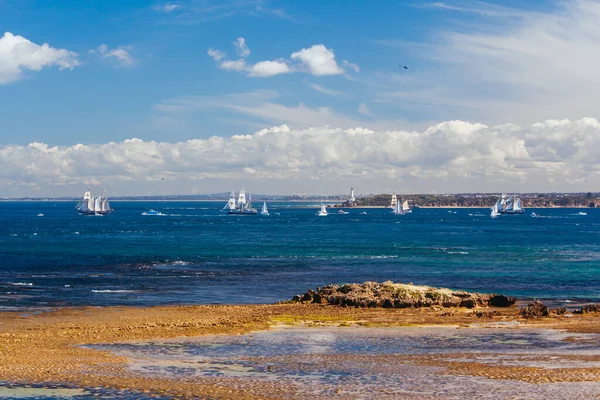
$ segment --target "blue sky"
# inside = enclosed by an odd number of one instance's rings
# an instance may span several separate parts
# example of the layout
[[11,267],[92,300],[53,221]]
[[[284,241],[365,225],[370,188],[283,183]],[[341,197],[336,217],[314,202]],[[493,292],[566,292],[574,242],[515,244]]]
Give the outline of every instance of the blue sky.
[[[232,135],[252,135],[258,131],[284,125],[299,142],[310,128],[347,130],[361,127],[377,133],[394,132],[429,134],[452,127],[456,145],[464,136],[462,121],[473,129],[481,124],[495,135],[511,123],[517,148],[523,140],[526,155],[512,148],[500,150],[516,159],[527,158],[528,167],[515,175],[528,177],[517,182],[511,176],[488,187],[482,174],[477,190],[528,188],[535,162],[567,162],[581,142],[581,134],[564,137],[574,141],[572,146],[543,153],[530,138],[533,125],[547,120],[597,118],[593,89],[600,85],[595,69],[600,63],[596,56],[594,16],[600,14],[597,1],[448,1],[444,2],[390,1],[205,1],[67,1],[0,0],[0,25],[7,34],[0,40],[0,106],[2,113],[0,144],[4,148],[4,163],[14,163],[14,152],[36,141],[62,151],[79,143],[99,149],[111,142],[122,143],[133,138],[175,146],[191,139],[205,140],[214,136],[227,141],[230,150]],[[365,161],[356,149],[351,156],[356,174],[337,180],[331,162],[344,156],[328,154],[298,173],[295,159],[289,154],[289,173],[276,179],[295,179],[310,192],[309,176],[322,173],[339,182],[339,188],[324,182],[314,191],[341,190],[354,180],[366,179],[365,191],[393,190],[396,185],[417,191],[441,191],[472,187],[473,177],[468,170],[455,173],[456,184],[442,182],[444,174],[466,156],[450,152],[410,163],[388,158],[390,172],[374,177],[372,161],[383,157],[371,151],[372,159]],[[234,162],[237,171],[227,166],[179,164],[173,160],[169,190],[183,192],[220,190],[247,179],[266,180],[273,172]],[[141,173],[132,166],[119,174],[124,183],[118,187],[114,176],[74,176],[60,168],[75,169],[75,161],[47,160],[63,178],[59,183],[65,193],[83,185],[115,185],[115,192],[130,186],[125,182]],[[12,193],[46,190],[40,174],[32,170],[28,176],[4,173],[0,185]],[[574,176],[562,181],[559,188],[586,188],[595,177]],[[493,146],[482,149],[475,134],[468,150],[487,153],[486,160],[495,158]],[[188,184],[209,170],[211,184],[201,188]],[[556,185],[550,172],[538,189]],[[113,172],[107,160],[119,158],[103,154],[102,168]],[[295,149],[300,160],[311,156],[303,150]],[[543,160],[533,160],[533,154],[544,153]],[[131,165],[148,161],[139,156]],[[429,148],[414,148],[416,152],[427,153]],[[38,51],[45,42],[50,49]],[[163,157],[162,148],[153,157]]]

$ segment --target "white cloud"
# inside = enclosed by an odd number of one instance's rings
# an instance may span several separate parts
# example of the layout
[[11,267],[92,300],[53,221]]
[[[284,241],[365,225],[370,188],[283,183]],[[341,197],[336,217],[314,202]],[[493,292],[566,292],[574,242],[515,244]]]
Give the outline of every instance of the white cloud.
[[12,34],[6,31],[0,39],[0,84],[5,84],[17,81],[23,76],[23,70],[39,71],[46,67],[57,66],[60,70],[67,69],[72,69],[80,64],[77,53],[63,49],[58,49],[51,47],[46,43],[38,45],[21,36]]
[[[244,71],[248,76],[255,77],[268,77],[281,74],[301,71],[310,73],[316,76],[333,75],[345,74],[345,70],[338,66],[333,51],[320,44],[293,53],[290,60],[282,59],[261,61],[254,64],[248,64],[243,60],[250,55],[250,51],[243,37],[239,37],[233,42],[236,52],[241,58],[235,61],[228,60],[227,56],[223,51],[212,48],[208,50],[208,54],[216,61],[219,68],[236,71]],[[346,67],[356,72],[360,70],[357,65],[344,60],[343,63]],[[298,65],[291,65],[294,61],[298,62]]]
[[355,72],[356,73],[360,72],[360,68],[357,64],[350,62],[346,60],[343,60],[342,63],[343,66]]
[[268,77],[280,74],[289,73],[293,71],[290,68],[285,62],[279,61],[262,61],[252,66],[249,70],[250,71],[249,76],[258,77]]
[[246,70],[246,63],[244,59],[239,59],[237,60],[223,60],[220,64],[220,68],[230,71],[242,71]]
[[309,86],[314,90],[321,93],[333,96],[339,96],[347,94],[343,92],[330,89],[318,84],[310,84]]
[[374,131],[362,128],[345,129],[322,127],[294,130],[285,125],[259,131],[253,134],[228,137],[213,137],[173,143],[133,139],[96,145],[50,146],[43,143],[32,143],[26,146],[5,146],[0,148],[0,187],[27,185],[83,185],[94,178],[100,183],[143,184],[160,176],[168,176],[170,180],[191,181],[201,179],[268,181],[271,189],[275,183],[282,190],[292,191],[297,182],[314,182],[315,176],[320,180],[352,180],[360,182],[368,178],[385,188],[391,184],[422,191],[442,190],[450,187],[450,191],[551,190],[586,190],[600,186],[600,123],[591,117],[575,121],[549,120],[523,128],[512,124],[489,127],[485,125],[460,121],[449,121],[434,125],[422,131]]
[[318,44],[309,48],[305,48],[297,52],[292,53],[291,59],[301,62],[308,70],[312,74],[316,76],[335,75],[343,74],[345,71],[337,65],[333,51],[322,44]]
[[250,51],[243,37],[239,37],[233,43],[235,47],[237,53],[240,57],[245,58],[249,56],[250,55]]
[[109,49],[106,44],[101,44],[98,48],[90,50],[89,53],[92,54],[98,53],[104,58],[112,58],[116,60],[119,66],[126,67],[131,67],[135,65],[135,60],[130,53],[133,47],[129,46],[121,46],[114,49]]
[[162,5],[156,5],[154,8],[155,11],[165,13],[170,13],[176,10],[176,9],[180,9],[182,7],[178,4],[169,3]]
[[372,116],[370,109],[367,104],[361,102],[358,108],[358,112],[364,115],[371,116]]
[[211,48],[209,50],[208,48],[207,54],[211,57],[216,61],[218,62],[225,58],[227,56],[226,55],[223,51]]

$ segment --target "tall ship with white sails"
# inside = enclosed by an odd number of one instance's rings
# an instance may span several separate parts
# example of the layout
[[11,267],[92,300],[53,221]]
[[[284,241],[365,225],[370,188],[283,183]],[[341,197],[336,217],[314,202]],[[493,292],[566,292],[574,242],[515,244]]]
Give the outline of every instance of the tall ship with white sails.
[[113,210],[109,202],[108,198],[103,195],[97,196],[92,195],[91,191],[87,190],[84,194],[83,198],[78,202],[75,208],[80,214],[89,215],[105,215],[110,214]]
[[498,215],[503,214],[524,214],[525,210],[522,205],[521,199],[515,195],[510,195],[502,194],[501,198],[497,200],[497,201],[493,207],[493,211],[495,211]]
[[231,196],[228,202],[225,206],[223,210],[232,215],[254,215],[258,214],[258,211],[252,207],[251,200],[251,196],[250,194],[248,200],[246,200],[246,194],[243,188],[239,193],[237,200],[237,202],[235,198],[235,191],[232,191]]

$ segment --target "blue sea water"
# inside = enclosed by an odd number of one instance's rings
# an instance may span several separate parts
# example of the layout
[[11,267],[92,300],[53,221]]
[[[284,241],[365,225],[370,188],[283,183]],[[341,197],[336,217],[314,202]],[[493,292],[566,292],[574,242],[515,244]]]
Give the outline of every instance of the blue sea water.
[[[600,210],[586,208],[581,216],[578,209],[530,209],[526,215],[489,218],[489,209],[415,209],[413,213],[402,216],[393,215],[386,209],[349,209],[349,215],[339,215],[334,211],[327,217],[316,217],[317,204],[297,203],[268,203],[272,216],[230,216],[220,212],[225,202],[112,202],[115,213],[102,217],[77,215],[71,202],[7,202],[0,202],[0,309],[17,309],[58,306],[247,303],[272,303],[329,283],[338,283],[388,280],[544,299],[596,301],[600,299]],[[166,216],[142,216],[150,207],[162,211]],[[541,218],[531,218],[530,211],[535,211]]]

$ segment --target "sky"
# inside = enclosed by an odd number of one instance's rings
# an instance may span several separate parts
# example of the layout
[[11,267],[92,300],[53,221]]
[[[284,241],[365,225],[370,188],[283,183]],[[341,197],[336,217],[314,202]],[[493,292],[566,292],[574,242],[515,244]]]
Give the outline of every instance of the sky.
[[269,194],[345,194],[351,185],[360,193],[412,193],[600,191],[600,24],[600,1],[586,0],[560,1],[350,1],[204,0],[160,1],[0,0],[0,197],[33,196],[78,196],[89,187],[112,195],[203,194],[242,189]]

